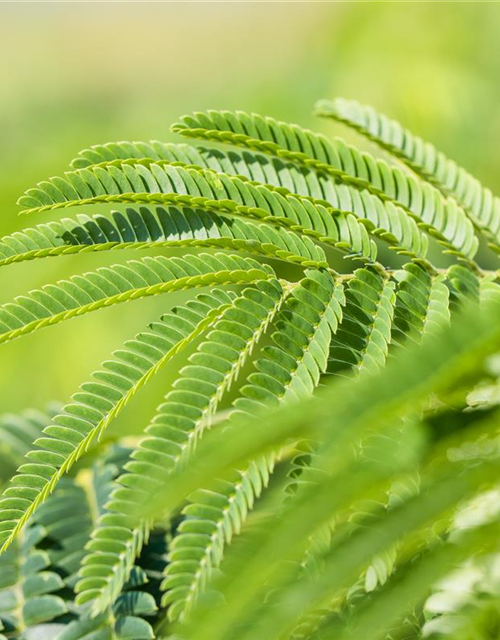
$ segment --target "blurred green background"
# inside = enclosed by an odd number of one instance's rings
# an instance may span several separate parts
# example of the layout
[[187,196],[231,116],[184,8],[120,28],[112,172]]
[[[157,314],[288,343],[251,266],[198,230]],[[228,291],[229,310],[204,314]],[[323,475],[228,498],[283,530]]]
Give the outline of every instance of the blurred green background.
[[[354,139],[339,127],[313,119],[311,112],[316,99],[341,95],[370,103],[436,144],[495,190],[500,172],[500,4],[420,2],[410,3],[191,3],[153,4],[137,2],[133,4],[67,3],[0,3],[0,233],[10,233],[27,222],[16,217],[15,198],[37,181],[62,172],[80,148],[114,139],[172,139],[168,126],[186,111],[209,108],[226,108],[260,112]],[[110,309],[45,330],[1,347],[0,412],[15,411],[27,406],[40,407],[53,398],[64,401],[115,348],[167,308],[170,303],[161,297]],[[0,274],[0,302],[66,274],[81,272],[102,262],[102,256],[75,256],[5,267]],[[150,401],[132,405],[125,417],[129,429],[141,430],[156,402],[168,388],[168,370],[144,394]]]

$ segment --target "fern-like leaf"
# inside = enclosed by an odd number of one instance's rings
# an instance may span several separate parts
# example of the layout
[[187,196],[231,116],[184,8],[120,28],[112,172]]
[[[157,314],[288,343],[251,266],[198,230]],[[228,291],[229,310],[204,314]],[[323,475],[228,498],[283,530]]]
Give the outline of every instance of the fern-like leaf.
[[48,407],[46,411],[40,411],[31,409],[18,414],[4,414],[0,416],[0,481],[6,481],[14,474],[16,469],[21,463],[25,455],[30,449],[32,443],[40,436],[42,429],[48,425],[53,417],[61,408],[55,403]]
[[500,199],[492,194],[490,190],[482,186],[479,181],[433,146],[402,127],[399,123],[376,111],[372,107],[364,106],[353,100],[336,99],[319,103],[317,109],[320,115],[332,118],[352,127],[404,162],[418,175],[435,186],[446,196],[453,196],[470,216],[478,228],[487,234],[492,241],[492,248],[500,253]]
[[0,239],[0,266],[45,257],[104,250],[172,248],[214,248],[246,252],[300,264],[304,266],[327,267],[324,251],[307,236],[301,236],[285,229],[276,230],[268,225],[257,224],[238,217],[217,214],[185,207],[172,207],[142,207],[138,210],[128,209],[123,213],[114,211],[109,218],[102,215],[91,216],[78,215],[75,220],[67,219],[15,233]]
[[443,323],[448,323],[450,319],[449,298],[450,293],[446,283],[446,278],[444,274],[431,274],[425,269],[414,263],[408,263],[397,276],[398,283],[392,337],[393,344],[402,344],[408,339],[419,342],[424,335],[431,332],[435,333]]
[[[418,229],[415,221],[400,207],[396,207],[389,201],[384,201],[365,190],[360,191],[348,184],[337,184],[331,175],[262,154],[248,151],[241,153],[202,147],[153,142],[148,146],[151,153],[147,158],[157,161],[164,160],[186,168],[190,166],[205,169],[211,169],[221,174],[233,175],[270,187],[279,188],[281,193],[287,193],[297,196],[305,196],[333,207],[335,210],[354,214],[379,236],[401,253],[424,258],[427,250],[427,236]],[[105,145],[95,146],[91,151],[98,150],[96,158],[101,158],[101,162],[109,162],[115,160],[126,160],[132,156],[126,155],[129,150],[134,149],[133,157],[140,158],[141,151],[147,151],[142,143],[130,143],[113,144],[112,150]],[[87,155],[90,150],[86,150],[82,153]],[[89,162],[87,166],[94,164]]]
[[68,610],[67,605],[58,593],[63,587],[63,582],[60,576],[50,569],[49,553],[38,547],[47,533],[41,525],[32,524],[12,548],[0,557],[0,618],[8,634],[13,632],[21,634],[28,628],[35,633],[37,626],[64,615]]
[[278,281],[257,283],[256,288],[247,289],[226,308],[204,341],[190,358],[189,364],[182,369],[173,389],[167,395],[151,425],[145,431],[146,435],[132,455],[124,474],[108,505],[109,513],[102,518],[88,547],[89,553],[83,564],[80,581],[77,587],[79,604],[94,600],[93,610],[98,613],[108,606],[120,591],[148,534],[148,523],[129,521],[130,499],[136,490],[139,494],[152,492],[171,469],[184,465],[204,430],[209,427],[211,419],[221,399],[238,375],[241,368],[279,309],[286,295]]
[[335,213],[324,206],[315,206],[309,199],[283,195],[277,190],[272,190],[262,185],[255,185],[240,178],[194,168],[186,168],[144,160],[131,162],[121,161],[66,173],[64,178],[53,178],[28,191],[19,201],[20,206],[29,207],[24,213],[30,213],[90,204],[140,202],[151,204],[185,204],[221,213],[232,213],[272,221],[333,244],[366,260],[375,260],[376,246],[370,239],[364,226],[360,224],[352,214]]
[[36,521],[42,523],[47,533],[48,544],[47,552],[55,571],[63,577],[66,589],[63,593],[68,599],[68,608],[72,615],[56,636],[54,628],[51,638],[85,638],[92,632],[96,637],[108,640],[126,640],[132,637],[145,640],[154,638],[152,627],[146,618],[155,614],[158,609],[154,597],[144,588],[149,578],[139,563],[134,568],[134,575],[108,611],[96,619],[91,619],[85,609],[76,607],[72,600],[74,587],[80,562],[84,553],[84,548],[99,515],[105,513],[105,506],[113,486],[113,482],[121,471],[131,451],[120,447],[113,447],[87,471],[84,483],[78,485],[72,478],[64,478],[54,492],[35,514]]
[[0,306],[0,344],[37,330],[96,310],[136,299],[184,289],[225,284],[242,284],[270,277],[273,271],[270,267],[240,256],[220,254],[200,254],[189,259],[179,258],[150,257],[98,269],[57,283],[15,298],[13,302]]
[[464,212],[455,203],[443,200],[435,188],[411,177],[383,161],[347,145],[340,138],[331,143],[326,137],[295,125],[290,125],[267,117],[263,118],[255,114],[210,111],[183,117],[181,123],[172,126],[172,130],[185,136],[208,139],[251,148],[312,167],[331,174],[337,178],[354,184],[384,198],[389,198],[415,215],[448,245],[450,251],[472,260],[477,251],[478,242],[471,224]]
[[[294,289],[277,317],[276,330],[272,335],[274,345],[264,347],[262,357],[255,362],[256,372],[249,375],[248,382],[241,390],[242,396],[235,401],[236,412],[255,413],[255,408],[266,402],[276,403],[294,400],[310,395],[319,382],[321,373],[326,370],[331,334],[336,331],[342,313],[339,301],[343,300],[342,287],[336,286],[332,277],[327,273],[312,272]],[[275,455],[268,455],[252,462],[249,467],[238,473],[234,482],[221,482],[207,490],[200,489],[193,494],[183,512],[186,518],[180,525],[171,545],[165,580],[162,586],[167,591],[162,604],[168,606],[169,620],[183,619],[191,609],[200,592],[205,589],[215,568],[219,567],[225,547],[241,529],[256,500],[267,485],[275,463]],[[301,303],[307,304],[307,318],[304,317],[304,308]]]
[[27,453],[27,461],[19,467],[18,473],[4,493],[0,502],[0,538],[4,549],[9,545],[37,507],[51,492],[59,480],[83,454],[142,386],[148,382],[155,373],[213,322],[225,306],[231,303],[231,295],[215,290],[211,294],[202,296],[196,301],[175,309],[150,326],[148,331],[137,335],[135,339],[125,344],[125,349],[116,351],[114,360],[104,362],[102,370],[95,373],[92,381],[84,384],[61,413],[53,419],[52,424],[44,429],[42,436],[35,441],[35,448]]
[[353,368],[357,374],[364,370],[370,372],[379,369],[385,362],[390,341],[395,301],[395,284],[376,271],[365,269],[355,271],[353,278],[349,280],[345,289],[346,303],[341,326],[332,341],[329,360],[328,373],[333,374],[345,370],[350,372]]

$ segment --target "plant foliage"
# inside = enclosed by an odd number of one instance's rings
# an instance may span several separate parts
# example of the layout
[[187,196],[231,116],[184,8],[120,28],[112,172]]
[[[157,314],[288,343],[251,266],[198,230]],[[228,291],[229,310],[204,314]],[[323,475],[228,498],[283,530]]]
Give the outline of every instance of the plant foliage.
[[[0,266],[66,255],[122,250],[115,264],[47,284],[0,306],[0,344],[112,305],[183,290],[189,292],[186,302],[168,306],[161,318],[151,318],[82,385],[64,406],[0,420],[0,638],[24,640],[236,640],[486,639],[497,637],[500,628],[498,522],[499,433],[494,354],[500,349],[500,291],[495,270],[486,270],[500,251],[500,200],[458,165],[394,121],[351,100],[320,101],[317,114],[346,124],[388,152],[388,160],[295,125],[244,112],[210,111],[184,116],[172,131],[200,144],[120,141],[81,150],[66,173],[29,188],[19,201],[25,215],[55,212],[53,218],[0,239]],[[107,427],[152,378],[167,366],[175,379],[150,421],[135,439],[101,438]]]

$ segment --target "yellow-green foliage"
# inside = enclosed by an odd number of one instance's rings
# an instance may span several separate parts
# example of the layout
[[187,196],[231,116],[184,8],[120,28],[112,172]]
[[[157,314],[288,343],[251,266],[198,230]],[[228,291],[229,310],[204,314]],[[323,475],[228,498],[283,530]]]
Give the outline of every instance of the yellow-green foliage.
[[[473,387],[495,383],[491,361],[500,343],[500,297],[496,271],[485,270],[482,256],[489,248],[500,254],[500,201],[463,169],[385,116],[351,101],[320,102],[317,112],[353,127],[390,152],[387,160],[294,124],[238,111],[196,111],[171,128],[194,143],[118,142],[83,149],[65,174],[41,182],[18,199],[23,214],[34,218],[24,230],[0,239],[0,267],[68,255],[109,252],[117,261],[37,288],[0,306],[0,344],[81,315],[141,298],[184,290],[189,298],[158,318],[145,318],[144,329],[113,353],[60,411],[5,418],[0,427],[3,492],[0,501],[0,620],[5,638],[70,640],[171,638],[205,640],[418,638],[423,634],[472,640],[487,632],[498,591],[487,589],[487,604],[468,598],[452,621],[439,624],[427,599],[440,579],[474,556],[483,574],[499,532],[494,516],[473,517],[471,527],[460,526],[464,505],[497,485],[499,444],[495,403],[471,401]],[[107,427],[161,369],[168,366],[175,379],[148,425],[137,426],[138,439],[108,438]],[[53,214],[54,221],[35,222],[40,213]],[[54,341],[53,358],[64,358]]]

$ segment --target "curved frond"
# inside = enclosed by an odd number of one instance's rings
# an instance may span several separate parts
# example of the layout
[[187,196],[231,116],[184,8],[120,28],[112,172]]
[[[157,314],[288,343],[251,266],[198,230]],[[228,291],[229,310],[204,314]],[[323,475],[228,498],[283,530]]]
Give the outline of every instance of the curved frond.
[[249,180],[282,189],[286,189],[291,195],[308,197],[318,204],[325,203],[338,211],[352,213],[366,224],[368,229],[402,253],[424,259],[427,249],[427,236],[419,230],[414,219],[405,210],[389,201],[385,201],[365,190],[360,190],[348,184],[337,183],[330,174],[317,171],[313,168],[288,162],[258,153],[246,151],[241,153],[200,147],[195,147],[198,154],[197,163],[202,162],[201,166],[214,169],[220,173],[243,176]]
[[156,161],[163,160],[171,163],[178,162],[185,164],[198,164],[199,156],[194,147],[184,144],[165,143],[157,141],[141,142],[121,141],[102,144],[98,144],[83,150],[70,162],[72,169],[79,169],[116,160],[125,160],[134,158],[138,160],[148,158]]
[[157,248],[163,247],[212,248],[241,251],[309,266],[324,267],[328,266],[323,250],[308,237],[282,228],[277,230],[270,226],[231,216],[185,207],[143,207],[136,209],[128,209],[124,212],[112,211],[110,217],[99,215],[92,216],[78,215],[75,220],[66,219],[24,230],[0,239],[0,266],[43,257],[107,250]]
[[477,252],[478,241],[471,223],[462,209],[453,202],[443,199],[437,189],[368,154],[348,145],[338,137],[333,144],[324,136],[303,128],[253,114],[210,111],[196,113],[191,116],[184,116],[181,123],[172,126],[172,130],[185,136],[212,140],[254,149],[309,166],[332,175],[338,179],[355,185],[401,206],[419,218],[434,234],[448,245],[450,251],[471,260]]
[[[344,289],[345,300],[341,323],[330,344],[326,370],[327,375],[357,376],[379,370],[385,363],[389,350],[396,298],[395,293],[395,283],[374,270],[358,269],[348,281]],[[316,483],[322,474],[318,462],[318,443],[305,442],[301,444],[298,454],[292,460],[289,475],[290,479],[286,486],[286,493],[295,495],[302,485]],[[330,545],[331,523],[327,523],[312,536],[302,564],[306,571],[318,571],[317,556],[321,556]]]
[[[190,165],[201,169],[211,169],[219,173],[235,176],[271,187],[279,188],[281,192],[296,196],[306,196],[320,204],[331,205],[335,210],[353,214],[367,225],[370,230],[392,246],[399,252],[416,257],[425,258],[428,241],[427,236],[419,230],[415,221],[405,210],[366,191],[357,189],[347,184],[338,184],[329,174],[259,153],[247,151],[240,152],[185,145],[176,145],[155,142],[154,147],[157,152],[146,157],[158,161],[176,162],[186,168]],[[112,153],[106,144],[92,148],[97,150],[103,148],[100,161],[126,160],[130,158],[126,153],[128,149],[135,148],[135,157],[139,158],[140,149],[146,151],[142,143],[120,143],[120,145],[112,145]]]
[[82,546],[88,539],[93,526],[92,513],[94,508],[99,509],[106,494],[106,484],[117,472],[117,467],[110,463],[110,455],[98,462],[91,477],[95,492],[91,501],[84,489],[71,478],[64,478],[50,498],[37,512],[35,516],[9,549],[0,556],[0,618],[9,637],[23,638],[52,637],[64,632],[67,621],[72,615],[71,591],[75,571],[78,567]]
[[48,553],[53,567],[63,578],[66,588],[73,590],[75,585],[80,564],[84,554],[84,547],[89,539],[97,517],[103,512],[113,486],[113,482],[119,474],[130,453],[129,449],[115,445],[93,464],[91,469],[86,470],[78,482],[71,476],[62,478],[54,491],[44,503],[40,505],[33,517],[34,521],[40,524],[45,528],[49,542]]
[[[255,363],[256,372],[249,375],[248,382],[241,390],[242,396],[233,403],[237,412],[255,413],[255,408],[267,402],[279,403],[298,399],[311,394],[326,369],[331,335],[336,331],[342,312],[340,303],[343,299],[342,289],[327,272],[309,274],[294,288],[277,317],[276,330],[272,335],[273,345],[264,347],[262,355]],[[185,518],[180,525],[170,547],[169,559],[162,588],[167,591],[161,604],[168,607],[169,620],[183,619],[209,582],[213,572],[220,564],[226,545],[240,532],[249,512],[267,484],[274,467],[276,456],[268,455],[252,462],[245,470],[239,471],[235,480],[220,482],[209,490],[199,489],[189,498],[187,507],[183,511]],[[309,313],[304,317],[304,303]]]
[[43,432],[42,436],[34,442],[35,448],[26,454],[27,462],[21,466],[0,500],[0,540],[3,550],[10,544],[40,503],[50,494],[60,479],[102,433],[107,426],[126,405],[134,394],[151,379],[154,374],[212,323],[223,310],[226,305],[231,304],[232,296],[221,291],[214,290],[183,307],[177,307],[159,321],[150,325],[146,332],[138,334],[134,339],[124,344],[125,348],[114,353],[115,359],[103,363],[103,369],[94,373],[92,381],[82,385],[71,401]]
[[[223,594],[229,604],[218,602],[217,607],[200,608],[189,618],[196,623],[196,631],[208,638],[222,638],[248,613],[247,602],[262,593],[262,586],[273,573],[279,580],[283,564],[274,562],[278,556],[286,561],[301,554],[302,545],[323,518],[331,517],[332,501],[344,500],[339,491],[350,496],[358,489],[351,483],[356,476],[345,468],[344,455],[349,458],[352,445],[375,426],[383,428],[408,409],[414,411],[421,408],[431,393],[442,393],[482,366],[484,359],[499,342],[499,306],[496,302],[479,314],[476,307],[469,308],[460,320],[440,330],[438,339],[423,341],[422,346],[413,346],[387,364],[380,374],[360,377],[356,385],[345,379],[327,389],[314,401],[306,400],[297,405],[268,411],[265,421],[254,420],[246,425],[240,424],[225,431],[222,438],[210,433],[192,458],[189,474],[169,476],[167,486],[157,490],[140,513],[147,513],[179,504],[188,491],[224,474],[236,461],[252,457],[272,446],[276,447],[290,437],[321,437],[325,444],[326,466],[335,474],[330,478],[324,477],[321,497],[316,486],[301,494],[301,500],[289,507],[290,519],[277,518],[267,522],[265,537],[256,536],[250,555],[246,546],[242,562],[236,565],[225,583]],[[474,486],[484,486],[482,473],[466,455],[461,469],[470,470],[479,484]],[[451,486],[460,500],[464,497],[463,486],[457,486],[457,480],[468,482],[454,469],[450,477]],[[498,455],[498,444],[495,438],[492,449],[472,448],[471,456]],[[498,464],[483,457],[490,480],[496,482]],[[366,469],[365,479],[371,490],[374,478],[363,461],[360,470]],[[451,496],[447,489],[439,494],[446,499]],[[447,447],[444,442],[441,454],[446,459]],[[281,537],[268,534],[276,527]],[[268,420],[273,420],[273,430],[267,430]],[[251,428],[251,436],[245,433],[244,426]],[[333,575],[343,577],[343,572],[336,570]],[[335,554],[335,560],[344,558],[344,554]],[[393,464],[404,463],[397,457]],[[349,556],[357,562],[356,553]],[[401,522],[408,523],[404,514]],[[465,456],[469,445],[462,450]],[[345,473],[340,479],[336,474]]]
[[364,226],[359,223],[354,215],[335,212],[327,207],[313,204],[309,199],[283,195],[277,190],[236,177],[205,170],[144,161],[120,161],[66,173],[64,178],[53,178],[28,191],[19,201],[20,206],[29,207],[23,213],[29,213],[90,204],[142,202],[148,204],[183,204],[220,213],[232,213],[273,222],[293,229],[334,245],[366,260],[374,260],[376,256],[376,247]]
[[253,288],[246,289],[223,312],[195,353],[189,359],[189,364],[181,370],[172,390],[167,394],[154,419],[145,431],[145,436],[131,456],[131,460],[125,467],[126,473],[121,477],[108,505],[109,513],[102,518],[88,546],[89,553],[83,563],[77,601],[82,604],[93,599],[93,610],[98,613],[108,606],[120,591],[148,534],[148,522],[130,522],[131,499],[137,500],[139,495],[152,493],[172,469],[184,465],[204,430],[208,428],[219,403],[238,375],[247,358],[279,310],[287,294],[277,280],[259,283]]
[[[263,615],[257,624],[241,635],[246,640],[256,640],[267,622],[277,625],[268,630],[274,637],[278,636],[278,630],[284,632],[297,614],[297,610],[286,609],[301,590],[304,595],[302,602],[307,602],[305,613],[316,610],[321,616],[321,609],[334,602],[337,611],[330,617],[336,632],[326,637],[335,639],[341,631],[350,625],[350,620],[337,616],[347,585],[352,583],[371,560],[400,539],[411,536],[429,525],[429,518],[437,524],[449,512],[450,506],[457,507],[464,497],[463,475],[468,476],[466,495],[477,490],[484,483],[491,483],[494,464],[478,462],[482,469],[456,461],[450,463],[438,446],[438,451],[433,451],[429,461],[434,463],[427,468],[425,488],[420,495],[415,494],[395,507],[386,515],[374,513],[370,526],[362,527],[347,536],[340,526],[331,548],[323,557],[325,570],[320,578],[308,578],[287,585],[288,595],[284,595],[277,605],[279,611],[261,610]],[[469,543],[466,536],[443,540],[434,535],[425,548],[420,550],[410,562],[413,566],[435,550],[454,553],[458,547],[462,547],[462,554],[467,555],[466,548]],[[496,525],[488,531],[488,527],[474,526],[469,528],[472,538],[476,535],[496,536],[498,530]],[[422,583],[422,591],[416,600],[421,597],[425,598],[433,581],[426,577]],[[369,608],[371,600],[383,594],[383,590],[379,589],[369,598],[363,598]],[[352,607],[352,618],[363,611],[363,604],[360,608]],[[396,573],[396,582],[387,581],[390,590],[398,587]],[[369,637],[369,629],[365,628],[359,637]],[[482,553],[489,551],[490,546],[482,547]],[[382,527],[386,535],[380,535]],[[422,507],[413,509],[413,504]],[[382,622],[375,628],[381,628]]]
[[435,186],[446,196],[453,196],[470,216],[477,227],[484,232],[493,242],[492,248],[500,253],[500,199],[488,189],[482,186],[478,180],[439,151],[434,146],[402,127],[399,123],[376,111],[371,107],[362,105],[354,100],[337,99],[332,101],[321,101],[316,108],[320,115],[332,118],[352,127],[404,162],[418,175]]
[[480,285],[478,276],[475,272],[463,265],[454,265],[447,270],[447,279],[451,287],[450,298],[457,308],[461,302],[472,301],[479,304],[480,294]]
[[272,277],[273,271],[271,267],[257,263],[251,259],[234,255],[218,254],[201,254],[188,258],[149,257],[103,268],[61,281],[53,285],[46,285],[39,290],[31,291],[28,295],[16,297],[13,302],[0,306],[0,344],[37,330],[96,310],[136,299],[185,289],[226,284],[243,284]]
[[[18,200],[25,214],[48,212],[55,218],[0,238],[0,267],[42,258],[115,251],[113,264],[47,284],[0,305],[0,344],[87,313],[132,300],[188,289],[189,302],[174,307],[114,352],[60,410],[0,417],[0,640],[151,640],[162,637],[203,640],[318,639],[350,635],[426,633],[423,604],[430,577],[446,572],[446,562],[495,548],[499,527],[464,515],[466,531],[453,529],[461,503],[497,485],[499,455],[497,353],[500,348],[500,276],[478,245],[486,238],[500,255],[500,200],[442,154],[385,117],[352,101],[319,104],[321,114],[349,124],[395,157],[385,160],[290,123],[237,111],[198,111],[172,127],[178,134],[222,144],[198,146],[157,142],[115,142],[83,149],[66,173],[38,183]],[[110,423],[165,364],[172,368],[172,385],[144,430],[125,431],[113,447],[99,440]],[[133,261],[124,251],[149,250]],[[396,630],[395,617],[408,614]],[[421,577],[407,588],[406,578]]]

